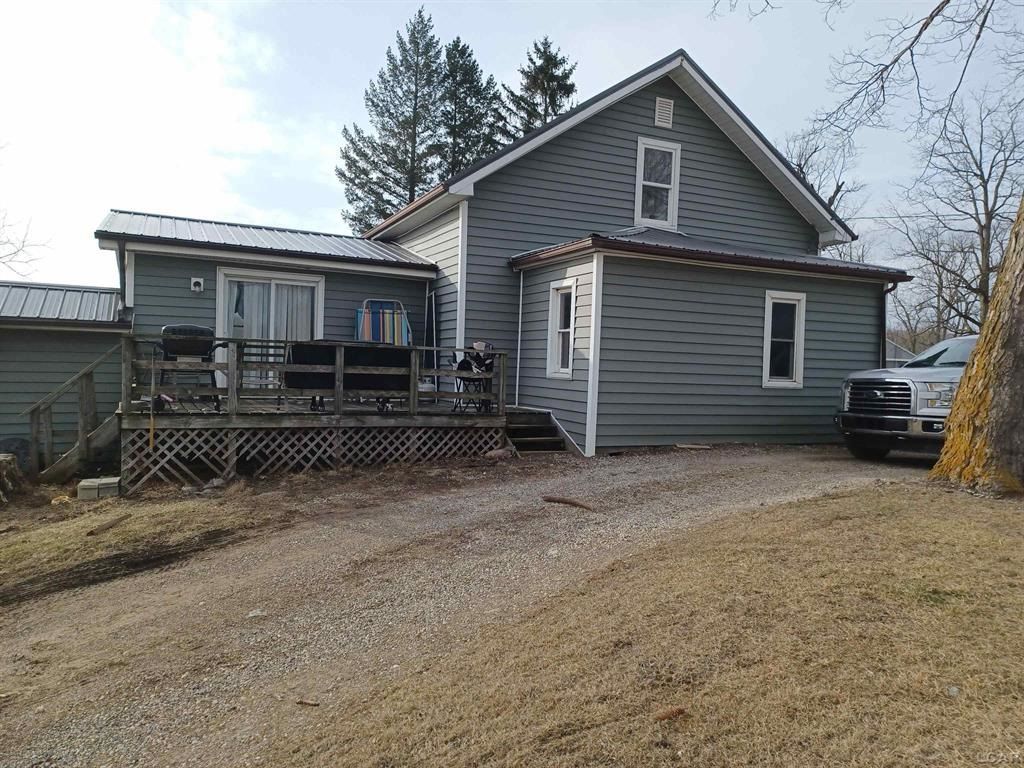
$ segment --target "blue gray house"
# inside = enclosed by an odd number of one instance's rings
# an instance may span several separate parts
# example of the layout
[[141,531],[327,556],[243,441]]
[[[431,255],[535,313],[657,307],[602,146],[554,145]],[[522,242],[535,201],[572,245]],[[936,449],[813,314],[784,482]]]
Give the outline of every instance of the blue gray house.
[[682,49],[598,95],[434,189],[365,234],[371,241],[396,243],[435,262],[438,337],[456,345],[481,339],[512,352],[509,389],[516,406],[549,411],[581,451],[701,441],[809,442],[835,439],[831,423],[837,389],[846,371],[878,366],[884,353],[885,296],[893,284],[911,278],[899,270],[819,257],[822,247],[854,240],[856,236]]
[[95,232],[101,247],[115,254],[121,278],[122,318],[138,333],[157,333],[164,324],[192,323],[213,327],[221,337],[351,340],[357,309],[365,299],[400,300],[408,313],[414,344],[461,348],[483,340],[509,353],[504,390],[511,405],[550,413],[567,439],[586,455],[610,449],[692,442],[810,442],[835,440],[831,419],[839,384],[848,371],[878,366],[884,357],[886,294],[894,284],[911,278],[901,270],[823,258],[820,249],[856,236],[684,51],[678,50],[433,189],[359,237],[113,210]]

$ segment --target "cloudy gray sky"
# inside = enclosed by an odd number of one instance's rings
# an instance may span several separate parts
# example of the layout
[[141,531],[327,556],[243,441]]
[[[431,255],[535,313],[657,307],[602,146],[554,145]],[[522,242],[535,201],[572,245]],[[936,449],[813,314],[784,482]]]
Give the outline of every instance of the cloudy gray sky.
[[[0,49],[0,71],[5,72],[0,123],[0,205],[40,243],[28,279],[72,283],[115,284],[113,256],[97,249],[92,233],[111,207],[336,232],[348,231],[339,215],[345,197],[333,174],[342,124],[364,121],[363,90],[382,65],[385,50],[419,3],[78,3],[24,2],[0,8],[0,21],[8,32]],[[925,3],[857,2],[830,30],[813,2],[791,2],[752,21],[741,11],[710,20],[710,0],[671,3],[607,2],[426,2],[442,41],[458,35],[471,44],[485,70],[511,85],[530,41],[547,34],[579,64],[576,78],[582,100],[680,47],[685,48],[767,135],[777,141],[802,127],[813,112],[834,102],[827,83],[830,56],[861,43],[880,17],[922,11]],[[866,214],[880,210],[895,183],[911,176],[913,164],[907,135],[877,131],[863,136],[859,175],[870,186]]]

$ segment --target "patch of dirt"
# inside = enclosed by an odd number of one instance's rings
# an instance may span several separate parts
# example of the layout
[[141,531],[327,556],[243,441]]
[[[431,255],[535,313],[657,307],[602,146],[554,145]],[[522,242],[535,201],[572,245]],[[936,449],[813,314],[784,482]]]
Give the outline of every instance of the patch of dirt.
[[[510,480],[527,473],[538,475],[559,465],[559,457],[548,457],[536,463],[509,462],[499,465],[484,461],[445,461],[427,465],[374,467],[274,477],[252,481],[245,478],[220,489],[184,494],[180,488],[156,484],[129,498],[109,498],[91,502],[74,499],[75,487],[43,486],[0,507],[0,606],[14,604],[62,590],[90,585],[179,561],[212,547],[220,547],[268,529],[281,529],[319,515],[378,505],[398,496],[411,499],[469,482],[497,479]],[[96,536],[86,536],[87,532],[127,513],[131,517]],[[326,494],[333,498],[329,510],[316,502]],[[344,488],[340,505],[338,495]]]
[[125,551],[78,563],[68,567],[40,574],[10,585],[0,586],[0,606],[15,604],[67,589],[83,587],[147,570],[167,566],[204,550],[219,546],[224,546],[240,538],[233,530],[212,529],[180,542],[134,546]]

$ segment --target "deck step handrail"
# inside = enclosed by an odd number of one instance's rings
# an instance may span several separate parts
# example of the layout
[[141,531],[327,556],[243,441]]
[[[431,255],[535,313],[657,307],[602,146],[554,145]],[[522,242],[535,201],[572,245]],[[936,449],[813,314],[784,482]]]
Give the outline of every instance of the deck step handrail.
[[[78,462],[87,461],[96,446],[90,443],[90,438],[100,425],[98,415],[94,372],[122,348],[119,342],[54,390],[18,415],[30,417],[28,474],[32,479],[40,478],[40,471],[48,469],[57,464],[74,467]],[[71,449],[59,457],[55,456],[52,406],[62,397],[77,388],[78,394],[78,439]],[[108,433],[104,432],[102,436],[105,440]],[[63,473],[59,479],[67,479]]]
[[68,392],[85,376],[92,373],[122,347],[119,343],[107,351],[93,362],[81,370],[63,384],[49,393],[40,400],[22,411],[19,416],[27,416],[33,411],[52,405],[55,401]]

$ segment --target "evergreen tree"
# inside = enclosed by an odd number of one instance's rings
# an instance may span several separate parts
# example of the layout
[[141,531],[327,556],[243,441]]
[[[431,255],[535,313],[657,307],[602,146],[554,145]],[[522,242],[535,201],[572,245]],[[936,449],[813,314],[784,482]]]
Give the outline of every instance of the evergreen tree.
[[515,139],[543,125],[571,106],[570,100],[577,90],[572,78],[577,66],[575,62],[570,64],[568,57],[562,55],[560,49],[554,47],[546,35],[541,41],[534,41],[532,48],[527,54],[527,64],[519,69],[521,80],[519,91],[515,91],[503,84],[505,96],[508,124],[505,132],[509,139]]
[[437,148],[440,175],[443,179],[452,177],[482,158],[495,152],[501,145],[502,102],[495,79],[490,75],[485,79],[470,47],[457,37],[446,46],[440,108],[441,140]]
[[370,84],[364,98],[372,131],[366,131],[355,125],[342,130],[341,164],[336,167],[336,175],[344,185],[349,209],[342,214],[354,231],[361,232],[373,226],[432,187],[436,181],[438,163],[436,153],[440,132],[440,104],[442,73],[442,49],[433,31],[432,19],[421,7],[406,25],[404,35],[396,33],[395,49],[388,47],[385,66]]

